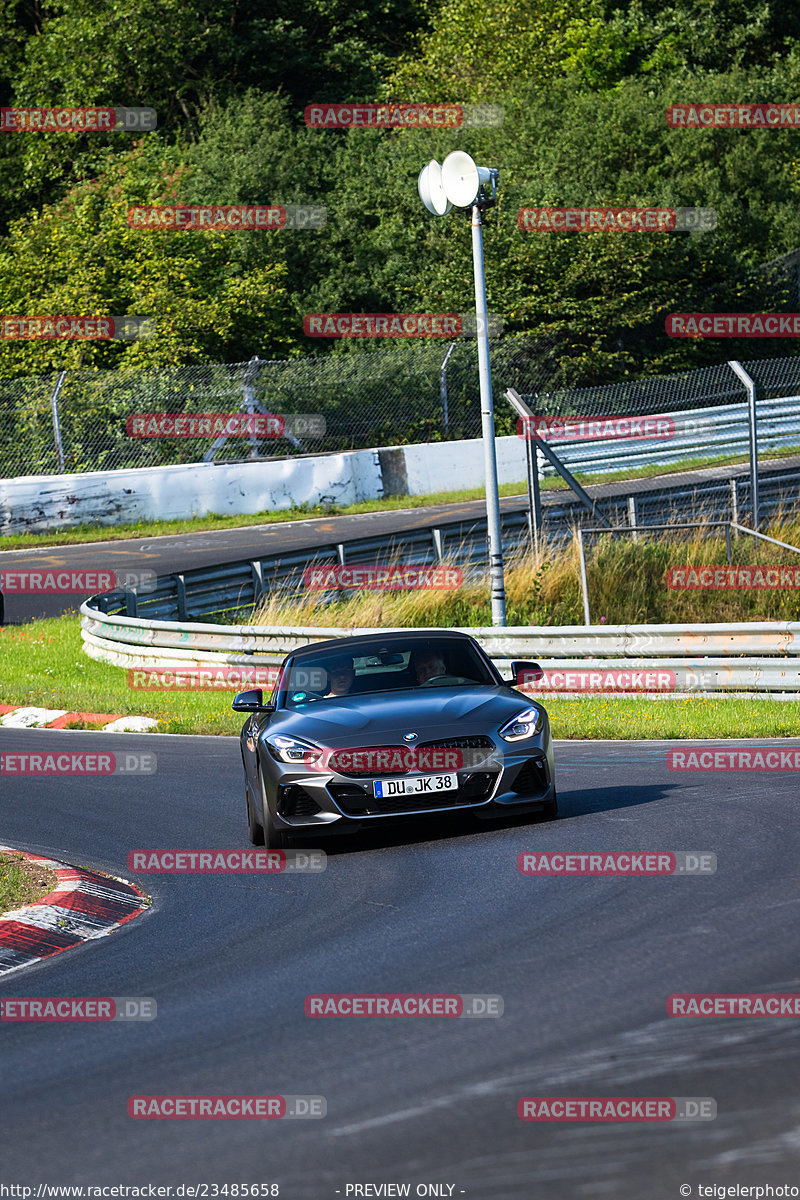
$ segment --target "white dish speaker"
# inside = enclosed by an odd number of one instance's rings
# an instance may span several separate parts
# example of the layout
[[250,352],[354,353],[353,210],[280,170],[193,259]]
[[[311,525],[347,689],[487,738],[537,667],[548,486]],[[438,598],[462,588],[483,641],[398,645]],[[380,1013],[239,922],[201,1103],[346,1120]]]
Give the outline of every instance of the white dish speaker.
[[441,168],[443,189],[448,199],[455,207],[468,208],[478,201],[482,187],[491,185],[494,172],[490,168],[477,166],[473,159],[465,151],[454,151],[447,156]]
[[423,167],[418,178],[418,192],[425,207],[433,214],[439,216],[445,215],[452,209],[452,204],[445,193],[442,178],[442,167],[436,160],[432,160]]

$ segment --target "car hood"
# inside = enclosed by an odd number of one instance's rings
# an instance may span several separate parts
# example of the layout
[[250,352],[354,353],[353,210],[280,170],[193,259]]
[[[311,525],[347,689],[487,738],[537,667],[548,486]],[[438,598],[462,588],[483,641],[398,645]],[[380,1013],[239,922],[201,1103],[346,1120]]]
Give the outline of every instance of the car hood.
[[357,746],[375,746],[400,743],[405,732],[417,732],[419,744],[450,736],[491,735],[504,723],[534,702],[512,688],[498,685],[448,688],[433,688],[423,691],[389,692],[319,701],[302,710],[280,710],[271,716],[266,726],[268,730],[301,737],[334,749]]

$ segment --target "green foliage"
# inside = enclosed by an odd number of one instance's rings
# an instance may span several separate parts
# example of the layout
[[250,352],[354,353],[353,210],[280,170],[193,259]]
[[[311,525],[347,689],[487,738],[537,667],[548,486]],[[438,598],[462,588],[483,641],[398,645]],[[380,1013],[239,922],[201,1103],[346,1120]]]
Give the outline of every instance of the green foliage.
[[430,29],[420,37],[417,51],[401,56],[387,84],[386,94],[452,101],[498,99],[520,82],[531,82],[542,90],[566,77],[573,88],[597,92],[614,86],[628,76],[663,77],[678,71],[717,71],[777,64],[800,36],[800,11],[770,0],[753,5],[744,0],[678,0],[665,6],[660,0],[632,0],[621,10],[617,0],[586,0],[579,11],[563,0],[454,0],[439,6]]
[[168,365],[183,362],[249,358],[260,347],[281,357],[295,344],[286,298],[286,269],[279,232],[165,231],[133,229],[126,222],[130,205],[181,199],[187,170],[176,151],[149,140],[110,160],[102,176],[73,187],[61,201],[12,224],[10,235],[0,253],[0,311],[8,315],[136,315],[153,317],[158,335],[133,342],[87,342],[7,341],[0,343],[0,374],[30,374],[55,367]]
[[[787,277],[762,265],[799,246],[797,130],[675,130],[665,124],[670,103],[788,101],[800,94],[800,11],[771,0],[677,0],[666,7],[655,0],[589,0],[577,10],[562,0],[363,0],[355,7],[340,0],[281,0],[267,12],[253,2],[199,0],[90,4],[88,0],[0,0],[0,95],[5,102],[148,105],[159,112],[159,129],[136,143],[126,134],[0,134],[6,237],[0,244],[0,303],[5,314],[134,313],[158,318],[158,338],[131,345],[0,344],[0,371],[11,376],[63,366],[163,365],[383,349],[386,343],[305,339],[301,321],[307,312],[471,311],[474,301],[468,227],[461,215],[435,220],[417,202],[416,179],[423,162],[460,147],[502,171],[499,205],[485,217],[488,304],[512,337],[555,338],[561,381],[596,383],[741,357],[786,353],[790,343],[669,339],[663,325],[669,311],[776,310],[797,308]],[[311,101],[374,97],[502,103],[505,120],[500,127],[433,131],[328,131],[305,128],[301,108]],[[174,197],[183,201],[323,204],[329,212],[326,228],[275,233],[140,233],[126,228],[125,207]],[[716,209],[719,227],[705,234],[544,234],[520,232],[516,219],[520,207],[551,204],[700,206]]]

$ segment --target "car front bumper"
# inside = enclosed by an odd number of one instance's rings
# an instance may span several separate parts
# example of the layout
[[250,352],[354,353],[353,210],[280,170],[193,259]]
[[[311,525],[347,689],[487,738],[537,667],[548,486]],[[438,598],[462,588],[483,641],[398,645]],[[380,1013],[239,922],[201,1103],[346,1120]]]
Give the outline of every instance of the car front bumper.
[[[538,734],[522,743],[501,744],[499,737],[481,739],[489,745],[473,754],[480,759],[457,771],[459,789],[440,793],[383,798],[373,796],[373,775],[354,775],[277,762],[263,744],[259,744],[259,757],[264,787],[264,802],[268,804],[272,821],[276,828],[305,834],[342,832],[376,824],[388,824],[446,813],[471,812],[484,819],[520,812],[543,810],[552,804],[555,794],[554,767],[548,723]],[[448,739],[450,745],[463,739]]]

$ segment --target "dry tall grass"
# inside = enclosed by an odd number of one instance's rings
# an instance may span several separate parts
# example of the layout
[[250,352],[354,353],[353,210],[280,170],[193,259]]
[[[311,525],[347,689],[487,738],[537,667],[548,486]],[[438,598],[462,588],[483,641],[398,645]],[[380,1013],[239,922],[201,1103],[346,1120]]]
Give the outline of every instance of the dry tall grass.
[[[725,535],[704,525],[702,529],[641,536],[637,543],[628,535],[599,535],[587,547],[587,574],[592,623],[686,623],[800,619],[800,590],[680,591],[668,588],[665,575],[669,567],[727,565]],[[329,626],[347,629],[362,627],[455,627],[492,625],[487,574],[465,572],[465,583],[455,591],[345,592],[342,599],[303,587],[299,576],[293,589],[274,593],[246,619],[261,625]],[[536,561],[528,548],[507,560],[505,577],[509,625],[567,625],[584,623],[576,542],[545,544]],[[743,535],[732,538],[732,565],[800,568],[800,555]],[[778,515],[762,532],[795,546],[800,545],[800,514]],[[459,566],[456,551],[444,565]]]

